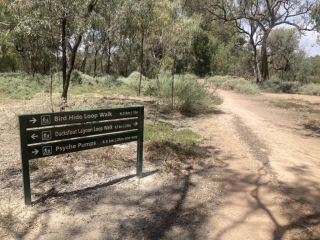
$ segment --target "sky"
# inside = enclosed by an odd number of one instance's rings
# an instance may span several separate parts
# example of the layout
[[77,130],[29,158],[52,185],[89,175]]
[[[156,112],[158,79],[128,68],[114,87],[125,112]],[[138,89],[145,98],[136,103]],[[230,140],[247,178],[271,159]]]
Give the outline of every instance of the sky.
[[311,56],[320,55],[320,48],[319,44],[318,46],[316,45],[317,33],[313,32],[307,32],[306,35],[301,37],[300,46],[300,47],[304,48],[308,56]]

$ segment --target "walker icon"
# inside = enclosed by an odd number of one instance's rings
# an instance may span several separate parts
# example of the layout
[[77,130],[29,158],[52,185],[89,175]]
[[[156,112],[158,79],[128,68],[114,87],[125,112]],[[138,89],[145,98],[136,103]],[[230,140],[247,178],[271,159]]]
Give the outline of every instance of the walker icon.
[[52,139],[51,135],[51,131],[42,131],[42,140],[51,140]]
[[50,115],[44,115],[42,116],[41,117],[41,125],[47,125],[51,124],[51,119]]
[[46,146],[42,147],[42,155],[45,156],[52,155],[52,146]]

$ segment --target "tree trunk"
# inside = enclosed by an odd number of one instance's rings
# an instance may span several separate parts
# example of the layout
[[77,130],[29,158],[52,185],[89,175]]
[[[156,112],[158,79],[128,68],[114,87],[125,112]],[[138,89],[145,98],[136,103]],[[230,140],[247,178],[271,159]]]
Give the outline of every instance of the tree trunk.
[[[62,72],[63,86],[63,90],[67,80],[66,74],[67,72],[67,58],[66,53],[67,49],[66,38],[66,28],[67,20],[65,16],[62,20],[61,27],[62,27],[61,30],[62,31],[61,33],[62,55]],[[68,94],[63,92],[61,98],[62,96],[63,101],[66,101],[67,95]]]
[[84,51],[84,54],[81,65],[80,70],[82,73],[86,73],[85,72],[86,61],[88,56],[89,45],[90,44],[86,43]]
[[174,109],[174,101],[175,103],[174,98],[174,81],[175,67],[175,63],[176,61],[174,56],[174,58],[172,70],[172,109]]
[[261,62],[262,66],[261,81],[263,82],[269,79],[268,61],[267,50],[267,41],[270,31],[271,30],[267,30],[264,34],[263,36],[261,50]]
[[[67,96],[70,80],[71,74],[73,70],[76,57],[77,51],[82,39],[82,34],[79,34],[76,38],[76,39],[71,51],[71,55],[69,61],[69,68],[67,72],[66,70],[66,75],[63,87],[63,91],[61,97],[63,101],[63,105],[67,103]],[[62,106],[61,110],[64,110],[65,106]]]
[[261,80],[261,76],[259,67],[258,62],[257,55],[257,51],[256,46],[253,45],[252,47],[253,47],[252,55],[251,59],[252,67],[254,72],[255,80],[256,78],[256,83],[259,83]]
[[142,78],[143,68],[144,52],[143,54],[144,46],[144,30],[142,30],[141,45],[140,61],[140,75],[139,84],[138,93],[139,97],[141,93],[141,84]]
[[111,60],[111,42],[109,36],[108,38],[108,50],[107,65],[107,74],[110,75]]
[[101,73],[104,73],[105,71],[103,67],[103,62],[105,51],[105,47],[103,47],[100,61],[100,69]]
[[93,76],[95,79],[96,75],[97,63],[97,55],[99,51],[100,46],[95,52],[94,59],[94,72]]

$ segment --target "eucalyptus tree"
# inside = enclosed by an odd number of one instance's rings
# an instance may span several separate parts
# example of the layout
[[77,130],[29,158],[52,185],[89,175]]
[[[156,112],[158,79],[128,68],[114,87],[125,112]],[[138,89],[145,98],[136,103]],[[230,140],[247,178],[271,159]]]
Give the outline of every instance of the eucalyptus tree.
[[[67,0],[49,0],[45,1],[37,0],[16,0],[12,2],[12,8],[17,19],[17,24],[16,29],[26,37],[35,36],[44,43],[49,39],[52,39],[52,45],[58,45],[57,55],[61,55],[62,61],[61,69],[62,67],[63,84],[61,98],[66,103],[70,80],[70,77],[73,70],[77,52],[82,40],[83,35],[87,29],[91,27],[90,21],[92,13],[98,2],[98,0],[89,0],[78,2]],[[59,36],[60,40],[57,44],[55,37],[55,36]],[[22,41],[21,46],[23,50],[24,43]],[[60,109],[64,111],[64,106]],[[42,48],[46,47],[43,43]],[[53,44],[54,40],[56,44]]]
[[[311,14],[311,18],[313,19],[316,25],[316,29],[319,34],[320,32],[320,3],[318,2],[313,9]],[[318,43],[320,46],[320,35],[318,35]]]
[[165,63],[171,71],[172,81],[172,108],[174,108],[174,76],[176,72],[178,62],[182,60],[184,56],[189,54],[191,50],[192,44],[194,39],[193,38],[196,34],[199,28],[200,19],[195,17],[193,18],[186,16],[182,13],[177,15],[175,19],[167,27],[164,31],[163,36],[163,42],[165,43],[164,48],[164,59]]
[[14,20],[9,8],[10,4],[10,0],[3,0],[1,1],[0,2],[0,70],[1,72],[8,71],[12,71],[16,70],[17,66],[17,60],[16,55],[14,49],[13,40],[13,36]]
[[142,77],[144,70],[144,60],[145,56],[144,53],[146,40],[151,31],[156,20],[155,11],[154,11],[157,1],[149,0],[140,0],[138,1],[128,0],[125,5],[127,8],[125,17],[126,21],[127,27],[132,30],[139,34],[140,41],[139,46],[140,50],[139,57],[139,62],[140,66],[139,68],[140,74],[138,90],[138,96],[141,92],[141,85]]
[[[295,27],[298,31],[303,32],[316,29],[314,23],[310,17],[310,14],[317,1],[315,0],[289,0],[285,1],[281,0],[208,0],[205,5],[205,9],[213,15],[215,20],[222,20],[226,22],[233,22],[240,32],[247,34],[250,38],[254,37],[259,39],[255,42],[259,42],[261,51],[261,77],[260,81],[266,81],[269,77],[268,62],[267,41],[272,30],[276,27],[282,25],[289,25]],[[253,46],[251,38],[249,43]]]
[[292,63],[296,57],[296,53],[298,53],[299,49],[300,35],[298,31],[294,28],[287,29],[285,28],[277,28],[272,31],[268,39],[267,43],[269,51],[270,56],[269,60],[274,70],[279,71],[287,72],[291,70]]

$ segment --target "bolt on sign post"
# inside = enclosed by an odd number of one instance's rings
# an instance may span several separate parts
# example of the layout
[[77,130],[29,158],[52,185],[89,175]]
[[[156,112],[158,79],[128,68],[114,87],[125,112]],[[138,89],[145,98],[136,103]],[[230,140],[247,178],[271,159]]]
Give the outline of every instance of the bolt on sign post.
[[142,178],[143,140],[144,116],[144,107],[129,107],[127,108],[101,109],[94,110],[38,114],[24,115],[19,115],[20,136],[24,195],[25,205],[31,205],[30,173],[29,172],[29,160],[52,156],[107,146],[137,141],[137,156],[136,173],[138,177]]

